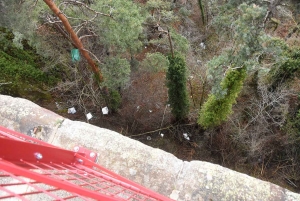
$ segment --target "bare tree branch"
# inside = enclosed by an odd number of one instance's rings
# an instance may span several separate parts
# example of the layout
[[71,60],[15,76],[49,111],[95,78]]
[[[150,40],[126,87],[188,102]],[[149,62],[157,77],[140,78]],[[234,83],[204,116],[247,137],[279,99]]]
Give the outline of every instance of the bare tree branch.
[[103,81],[103,76],[100,70],[95,63],[91,58],[88,52],[85,50],[81,41],[76,34],[72,28],[67,18],[66,17],[55,4],[52,0],[44,0],[44,1],[54,13],[61,21],[65,28],[68,33],[69,33],[72,40],[75,45],[79,50],[83,56],[87,61],[92,70],[97,76],[100,82]]
[[4,83],[0,83],[0,86],[4,85],[8,85],[13,83],[11,82],[6,82]]

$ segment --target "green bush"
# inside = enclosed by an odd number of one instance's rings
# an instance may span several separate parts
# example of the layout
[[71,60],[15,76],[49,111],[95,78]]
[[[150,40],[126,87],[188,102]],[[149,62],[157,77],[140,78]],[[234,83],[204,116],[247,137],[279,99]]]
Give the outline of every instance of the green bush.
[[236,101],[236,99],[243,86],[243,82],[246,76],[246,68],[242,68],[238,69],[229,71],[224,79],[221,83],[221,87],[226,91],[226,95],[218,99],[214,94],[211,94],[201,109],[199,114],[198,123],[205,128],[213,127],[220,125],[223,121],[227,120],[228,116],[232,113],[232,106]]
[[16,47],[14,43],[13,42],[14,38],[14,34],[10,31],[8,29],[2,28],[0,26],[0,49],[4,52],[17,60],[21,60],[25,63],[33,66],[37,66],[37,64],[41,62],[41,58],[40,56],[36,54],[35,50],[29,46],[26,40],[22,40],[22,47]]
[[44,72],[40,68],[44,65],[43,58],[39,55],[38,55],[34,49],[28,45],[27,41],[23,39],[21,48],[16,47],[13,42],[14,38],[14,34],[10,30],[0,27],[0,68],[2,77],[1,81],[14,83],[14,86],[21,86],[24,82],[28,83],[37,84],[37,83],[42,84],[53,85],[58,81],[58,77],[52,75]]
[[142,61],[141,65],[143,69],[149,72],[160,72],[164,71],[165,72],[169,65],[169,61],[168,60],[162,53],[156,52],[154,53],[148,53],[146,54],[146,58]]
[[34,83],[41,82],[41,83],[50,84],[54,83],[56,80],[56,78],[47,75],[42,71],[36,68],[35,66],[28,64],[22,60],[17,59],[19,58],[14,58],[11,56],[2,51],[0,51],[0,69],[3,77],[7,79],[6,81],[16,81],[16,79],[15,79],[17,76],[21,78],[19,81],[26,81]]
[[111,112],[116,112],[119,107],[120,107],[121,101],[121,97],[120,93],[116,90],[112,90],[110,91],[109,102],[109,108],[113,111]]
[[295,74],[300,68],[300,50],[298,49],[294,50],[290,50],[287,54],[287,60],[281,63],[279,63],[272,68],[270,72],[271,76],[271,83],[272,81],[271,89],[274,90],[275,90],[277,86],[294,78]]
[[167,77],[167,83],[169,99],[169,102],[171,106],[171,111],[174,116],[175,116],[176,120],[183,120],[187,115],[189,111],[189,104],[188,95],[186,87],[187,78],[186,77],[186,65],[185,61],[182,57],[178,56],[172,57],[173,56],[168,56],[169,63],[169,67],[168,69],[166,79]]

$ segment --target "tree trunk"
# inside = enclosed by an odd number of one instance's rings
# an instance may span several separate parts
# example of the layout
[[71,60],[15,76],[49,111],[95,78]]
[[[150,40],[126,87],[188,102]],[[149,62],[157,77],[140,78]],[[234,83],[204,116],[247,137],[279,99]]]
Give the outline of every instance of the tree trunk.
[[62,22],[67,32],[70,34],[72,41],[79,50],[82,55],[87,61],[91,69],[95,74],[99,81],[102,82],[103,80],[103,76],[100,70],[92,59],[87,51],[85,50],[81,41],[76,34],[72,28],[68,20],[65,16],[59,9],[52,0],[43,0],[53,12]]
[[168,37],[170,45],[171,50],[172,58],[174,58],[174,54],[172,42],[169,29],[168,27]]

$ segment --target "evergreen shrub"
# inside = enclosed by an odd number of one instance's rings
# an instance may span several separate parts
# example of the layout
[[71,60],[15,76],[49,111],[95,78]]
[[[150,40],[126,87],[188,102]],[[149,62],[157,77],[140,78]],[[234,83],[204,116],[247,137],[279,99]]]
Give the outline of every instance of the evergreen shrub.
[[187,80],[186,73],[186,65],[185,60],[181,56],[177,56],[173,57],[172,56],[168,56],[169,63],[169,67],[168,69],[166,79],[167,77],[167,83],[169,99],[169,103],[171,107],[171,111],[174,116],[175,116],[176,120],[183,120],[187,115],[189,111],[189,102],[187,90],[186,85]]
[[203,106],[200,111],[198,120],[198,124],[206,128],[212,127],[220,125],[224,121],[225,121],[232,112],[232,106],[236,101],[236,99],[243,86],[243,82],[246,76],[246,68],[238,68],[240,69],[229,70],[224,79],[221,83],[221,87],[226,91],[225,95],[219,98],[212,94],[208,97],[208,99]]

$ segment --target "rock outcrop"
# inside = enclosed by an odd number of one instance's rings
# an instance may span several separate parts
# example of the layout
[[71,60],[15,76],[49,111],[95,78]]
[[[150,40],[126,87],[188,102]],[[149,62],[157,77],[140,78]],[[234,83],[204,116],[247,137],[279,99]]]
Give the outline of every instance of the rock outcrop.
[[[73,121],[66,119],[27,100],[0,95],[0,125],[27,134],[34,135],[39,138],[52,144],[67,149],[73,149],[75,146],[80,145],[99,153],[98,163],[103,166],[119,174],[145,186],[155,191],[178,200],[207,201],[232,201],[237,200],[254,201],[258,200],[267,201],[293,201],[300,200],[300,195],[268,182],[262,181],[217,165],[200,161],[194,161],[188,162],[180,160],[171,154],[158,149],[154,149],[139,142],[123,136],[115,132],[88,124],[83,122]],[[33,132],[34,128],[37,132]]]

